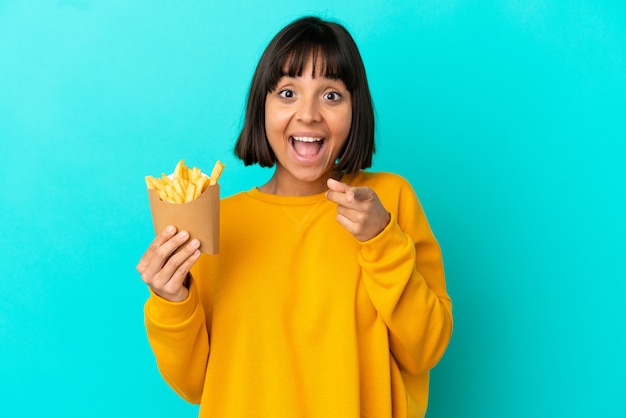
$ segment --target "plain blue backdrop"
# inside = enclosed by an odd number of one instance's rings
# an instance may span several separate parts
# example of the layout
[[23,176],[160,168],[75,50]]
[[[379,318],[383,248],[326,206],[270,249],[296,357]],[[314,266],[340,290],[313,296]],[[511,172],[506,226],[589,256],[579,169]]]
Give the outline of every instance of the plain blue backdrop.
[[376,108],[378,149],[373,169],[399,172],[413,183],[444,251],[449,290],[454,302],[455,330],[448,351],[432,373],[429,418],[576,417],[624,417],[626,311],[622,305],[625,292],[626,10],[624,1],[544,0],[459,1],[452,0],[396,1],[173,1],[0,0],[0,415],[5,418],[45,416],[82,417],[194,417],[198,408],[181,401],[162,381],[144,335],[142,307],[148,293],[134,267],[153,235],[143,176],[168,171],[183,157],[189,164],[210,167],[217,158],[228,164],[221,179],[223,196],[264,183],[270,171],[243,167],[232,155],[251,75],[264,46],[282,26],[299,16],[312,13],[340,21],[353,33],[365,60]]

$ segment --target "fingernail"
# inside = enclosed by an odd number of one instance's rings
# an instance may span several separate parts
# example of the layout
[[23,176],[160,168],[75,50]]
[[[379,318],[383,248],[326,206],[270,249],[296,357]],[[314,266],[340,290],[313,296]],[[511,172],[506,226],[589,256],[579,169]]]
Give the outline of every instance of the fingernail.
[[167,226],[166,231],[168,233],[173,233],[175,231],[175,227],[171,225],[169,226]]
[[193,239],[190,244],[193,249],[193,247],[197,247],[201,244],[200,243],[197,239]]

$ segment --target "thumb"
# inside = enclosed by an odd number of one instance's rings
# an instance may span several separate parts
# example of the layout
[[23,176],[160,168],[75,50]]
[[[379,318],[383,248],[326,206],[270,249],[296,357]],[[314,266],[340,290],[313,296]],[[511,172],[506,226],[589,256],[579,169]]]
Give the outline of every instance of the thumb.
[[327,181],[327,187],[332,191],[340,192],[345,193],[350,187],[346,184],[330,177]]

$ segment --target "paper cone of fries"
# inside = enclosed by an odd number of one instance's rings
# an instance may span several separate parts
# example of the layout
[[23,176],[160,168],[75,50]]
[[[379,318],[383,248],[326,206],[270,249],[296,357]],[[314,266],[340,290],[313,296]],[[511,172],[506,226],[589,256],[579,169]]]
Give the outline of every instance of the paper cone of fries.
[[190,233],[191,237],[199,240],[201,244],[200,251],[207,254],[217,254],[219,250],[219,229],[220,195],[219,184],[209,186],[196,200],[185,203],[172,203],[162,200],[154,189],[148,189],[148,194],[155,234],[159,234],[169,225],[174,225],[179,231],[184,230]]
[[180,160],[171,175],[167,176],[163,174],[161,178],[146,176],[146,182],[155,233],[159,235],[168,225],[174,225],[179,231],[184,230],[190,233],[191,237],[199,240],[201,244],[200,251],[209,254],[217,254],[219,250],[219,226],[220,190],[217,182],[222,172],[224,166],[218,159],[209,177],[196,167],[192,169],[185,165],[184,160]]

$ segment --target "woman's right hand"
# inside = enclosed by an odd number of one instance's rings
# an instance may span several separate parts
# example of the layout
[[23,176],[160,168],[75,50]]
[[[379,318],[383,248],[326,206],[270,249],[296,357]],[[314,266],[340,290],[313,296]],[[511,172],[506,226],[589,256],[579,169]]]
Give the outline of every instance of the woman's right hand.
[[189,292],[185,282],[190,269],[200,256],[199,248],[200,244],[196,238],[189,241],[191,235],[186,231],[177,232],[176,227],[168,226],[164,231],[157,235],[141,258],[136,268],[142,279],[151,289],[157,295],[171,302],[180,302],[186,299]]

